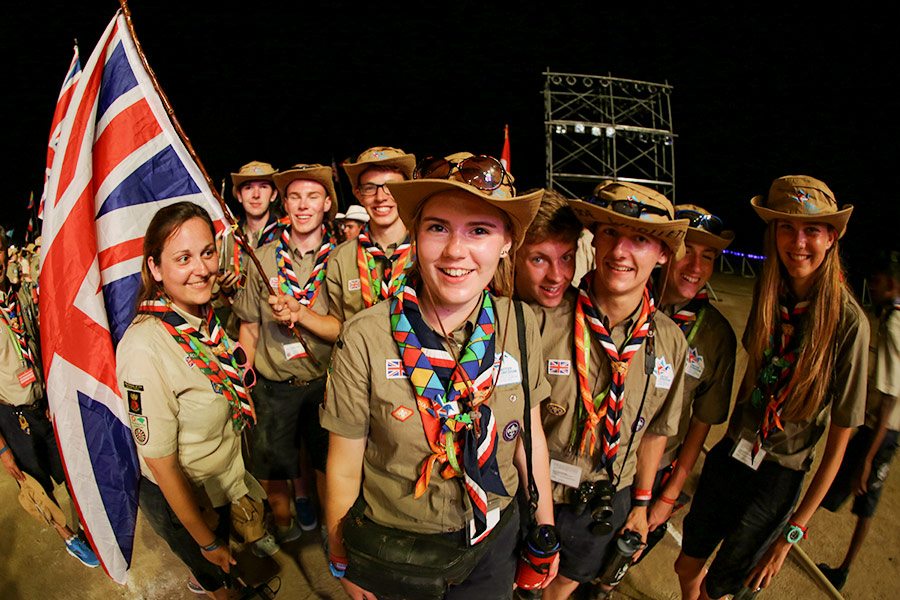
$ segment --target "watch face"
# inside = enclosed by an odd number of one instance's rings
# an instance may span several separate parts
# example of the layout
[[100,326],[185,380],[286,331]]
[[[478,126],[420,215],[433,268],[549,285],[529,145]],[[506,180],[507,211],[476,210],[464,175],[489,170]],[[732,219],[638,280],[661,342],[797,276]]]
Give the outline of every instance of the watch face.
[[803,531],[799,527],[793,526],[789,526],[785,532],[786,538],[788,542],[793,544],[799,541],[803,538]]

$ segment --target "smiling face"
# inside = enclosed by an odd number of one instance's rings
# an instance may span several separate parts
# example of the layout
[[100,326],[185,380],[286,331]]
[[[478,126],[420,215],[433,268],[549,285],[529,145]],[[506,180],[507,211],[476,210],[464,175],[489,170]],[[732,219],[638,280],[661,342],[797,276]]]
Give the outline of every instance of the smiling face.
[[331,201],[323,185],[315,181],[304,179],[297,179],[290,182],[286,188],[284,201],[285,209],[291,221],[292,233],[302,236],[317,232],[321,226],[326,212],[331,209]]
[[437,309],[445,311],[470,311],[492,279],[503,254],[508,253],[512,245],[511,238],[503,213],[489,204],[461,191],[452,190],[436,194],[426,201],[420,213],[416,235],[417,264],[423,283],[428,289],[428,296]]
[[536,244],[524,244],[517,252],[515,288],[519,298],[527,302],[536,302],[547,309],[558,306],[574,277],[576,242],[558,238],[549,238]]
[[[399,216],[394,199],[389,190],[383,184],[391,182],[400,182],[405,180],[404,176],[396,171],[384,169],[369,169],[359,177],[358,186],[354,191],[355,196],[370,216],[370,223],[379,228],[387,229],[393,225],[399,220]],[[374,194],[368,195],[362,194],[365,189],[372,186],[376,186]]]
[[681,304],[693,298],[706,284],[713,273],[717,251],[709,246],[695,242],[685,242],[685,256],[680,260],[670,263],[666,272],[665,296],[662,301],[666,304]]
[[637,233],[632,229],[618,225],[598,224],[594,232],[593,245],[595,249],[596,274],[594,280],[594,292],[600,299],[605,295],[625,298],[633,295],[640,296],[655,266],[667,262],[668,256],[661,241],[656,238]]
[[793,289],[798,296],[803,297],[812,284],[814,276],[837,238],[837,232],[827,224],[794,219],[777,219],[775,226],[776,246],[781,263],[790,278]]
[[163,246],[158,263],[152,256],[147,258],[147,264],[155,281],[161,284],[165,292],[173,303],[185,312],[198,317],[202,315],[202,307],[210,301],[213,287],[217,276],[218,256],[213,236],[208,224],[198,217],[186,221],[167,238]]
[[275,189],[271,181],[265,180],[255,180],[242,183],[238,190],[239,200],[244,210],[248,217],[258,219],[266,216],[269,210],[270,204],[275,193]]

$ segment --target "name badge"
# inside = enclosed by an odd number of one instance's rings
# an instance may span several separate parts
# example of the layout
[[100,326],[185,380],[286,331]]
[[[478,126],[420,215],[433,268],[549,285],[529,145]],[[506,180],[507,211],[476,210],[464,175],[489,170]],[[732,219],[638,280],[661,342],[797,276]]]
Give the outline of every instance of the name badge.
[[494,385],[499,386],[510,385],[522,383],[522,379],[518,361],[507,352],[504,352],[501,359],[501,354],[496,354],[494,363],[495,367],[499,366],[499,371]]
[[348,280],[347,285],[348,291],[359,291],[361,288],[361,284],[360,279],[356,278]]
[[654,371],[656,378],[655,388],[670,390],[674,380],[674,371],[671,364],[668,363],[663,355],[655,359],[655,367]]
[[488,510],[486,517],[487,530],[479,537],[475,537],[476,526],[474,516],[469,522],[467,541],[470,546],[478,543],[485,539],[492,529],[496,526],[500,519],[500,508],[498,506]]
[[573,488],[577,488],[581,484],[582,468],[575,465],[572,465],[556,459],[550,459],[550,477],[551,481],[565,485]]
[[17,376],[19,383],[22,388],[27,387],[36,381],[36,376],[33,368],[29,367],[21,370],[17,372]]
[[705,365],[705,361],[703,357],[696,348],[689,348],[685,363],[685,370],[686,374],[694,378],[699,379],[704,371]]
[[283,345],[283,349],[285,357],[288,361],[295,358],[303,358],[308,356],[302,343],[300,341]]
[[746,439],[740,439],[735,445],[731,452],[731,457],[755,470],[757,470],[759,466],[762,462],[766,454],[765,450],[760,447],[754,459],[752,452],[754,442]]

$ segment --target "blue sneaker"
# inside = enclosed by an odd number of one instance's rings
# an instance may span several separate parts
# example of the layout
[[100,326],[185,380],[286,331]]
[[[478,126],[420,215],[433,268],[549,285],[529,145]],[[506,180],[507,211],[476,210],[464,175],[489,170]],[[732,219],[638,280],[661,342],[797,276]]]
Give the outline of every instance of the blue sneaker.
[[100,562],[93,551],[86,542],[77,536],[74,536],[65,542],[66,548],[69,554],[78,559],[84,565],[91,568],[95,568],[99,566]]
[[295,498],[295,504],[297,519],[302,530],[305,531],[311,531],[315,529],[318,524],[316,512],[309,498]]

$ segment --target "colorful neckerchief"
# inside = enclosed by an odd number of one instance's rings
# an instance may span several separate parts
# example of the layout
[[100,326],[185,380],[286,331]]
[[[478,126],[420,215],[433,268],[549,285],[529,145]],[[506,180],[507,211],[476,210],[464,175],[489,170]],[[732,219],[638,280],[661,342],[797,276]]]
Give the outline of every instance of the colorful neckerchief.
[[[278,238],[283,229],[289,228],[290,224],[289,216],[281,219],[275,219],[273,214],[270,213],[269,219],[260,233],[255,247],[260,248]],[[241,239],[238,235],[233,235],[233,244],[232,263],[233,269],[236,274],[240,275],[242,270],[242,255],[245,250]]]
[[[246,426],[252,424],[255,420],[254,410],[243,381],[243,369],[239,367],[231,351],[231,343],[213,310],[206,310],[206,323],[209,334],[205,334],[188,324],[186,320],[172,308],[169,300],[165,298],[142,302],[138,313],[153,315],[159,319],[173,338],[212,383],[215,391],[222,394],[228,402],[231,410],[231,422],[234,430],[239,432]],[[218,360],[208,360],[205,354],[195,344],[194,339],[209,347]]]
[[301,288],[296,274],[293,268],[292,253],[290,245],[290,230],[286,229],[282,231],[276,250],[276,259],[278,274],[279,289],[286,295],[292,296],[302,304],[309,306],[313,305],[318,295],[325,276],[327,263],[331,251],[335,246],[334,237],[328,233],[323,224],[322,229],[323,242],[317,253],[313,268],[305,285]]
[[799,332],[802,318],[808,311],[809,301],[797,302],[792,311],[783,305],[779,306],[778,319],[776,323],[776,332],[771,335],[768,347],[764,353],[765,364],[759,373],[756,386],[751,394],[751,402],[754,407],[759,408],[766,404],[756,441],[752,450],[752,456],[755,457],[759,449],[773,429],[784,430],[780,417],[786,400],[791,390],[790,382],[792,378],[793,368],[799,353],[800,337]]
[[[593,450],[596,443],[596,428],[602,421],[601,434],[601,454],[598,468],[611,469],[616,457],[620,438],[620,425],[624,404],[625,382],[630,362],[648,334],[655,312],[654,302],[649,286],[645,287],[639,314],[630,334],[620,351],[614,343],[588,293],[592,288],[594,272],[590,272],[582,280],[575,309],[575,330],[576,362],[581,402],[585,415],[579,450],[580,455]],[[611,376],[609,388],[594,399],[591,394],[588,376],[590,361],[590,330],[595,334],[597,340],[607,353],[610,362]]]
[[[378,302],[396,295],[406,284],[406,274],[414,259],[409,233],[395,249],[390,257],[387,257],[380,247],[371,240],[368,224],[357,238],[358,242],[357,261],[360,280],[360,287],[365,307],[369,307]],[[386,263],[382,277],[379,279],[376,265],[376,257]]]
[[[508,496],[500,475],[496,454],[498,437],[495,419],[486,401],[494,382],[495,342],[495,318],[493,302],[489,293],[484,290],[475,329],[463,348],[458,362],[444,349],[441,338],[423,321],[415,290],[407,286],[391,300],[391,330],[403,361],[405,372],[413,387],[427,440],[433,452],[423,463],[420,476],[416,483],[415,498],[421,497],[427,490],[435,460],[441,465],[441,475],[446,479],[456,476],[464,477],[465,487],[472,504],[476,527],[475,540],[482,539],[490,529],[487,524],[487,492]],[[457,458],[461,451],[463,459],[461,468]]]
[[684,307],[672,315],[672,319],[679,327],[686,338],[693,334],[694,325],[700,323],[704,309],[709,303],[708,294],[706,288],[699,291]]
[[33,355],[28,342],[28,334],[25,328],[23,317],[21,313],[18,301],[18,297],[15,291],[4,292],[0,291],[0,314],[12,333],[17,346],[18,352],[24,362],[27,368],[33,368],[35,365],[34,355]]

